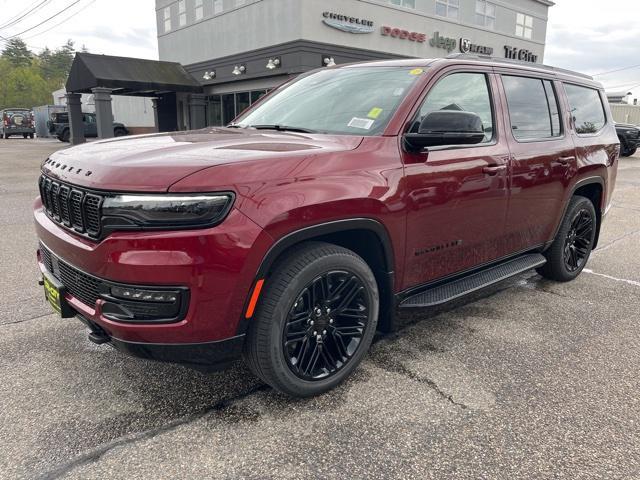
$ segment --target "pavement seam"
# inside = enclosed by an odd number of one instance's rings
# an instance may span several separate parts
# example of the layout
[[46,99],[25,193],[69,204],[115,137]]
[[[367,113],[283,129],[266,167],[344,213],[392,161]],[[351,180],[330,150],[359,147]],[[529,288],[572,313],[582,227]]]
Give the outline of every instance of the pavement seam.
[[37,478],[49,480],[60,478],[70,473],[75,469],[98,461],[106,454],[112,450],[119,447],[132,444],[142,440],[147,440],[176,429],[205,417],[210,413],[224,410],[231,406],[232,404],[260,391],[266,390],[270,387],[264,384],[260,384],[251,388],[248,390],[233,397],[223,399],[217,402],[213,405],[197,413],[174,420],[162,426],[140,432],[128,434],[115,439],[77,457],[71,461],[57,467],[50,471],[45,473]]
[[31,317],[24,319],[11,322],[4,323],[0,323],[0,327],[2,326],[18,324],[37,319],[52,315],[55,314],[52,312],[46,312],[48,313],[41,314]]

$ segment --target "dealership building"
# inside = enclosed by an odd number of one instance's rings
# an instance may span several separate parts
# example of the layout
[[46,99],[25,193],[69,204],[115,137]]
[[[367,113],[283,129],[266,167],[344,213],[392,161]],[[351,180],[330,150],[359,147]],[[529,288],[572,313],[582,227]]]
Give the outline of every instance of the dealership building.
[[456,53],[469,53],[538,63],[543,61],[549,7],[554,3],[548,0],[212,0],[155,0],[160,61],[179,62],[203,87],[203,94],[177,93],[178,129],[194,127],[192,112],[204,104],[206,125],[224,125],[270,89],[303,72],[329,65],[371,60],[415,57],[424,58],[442,57]]

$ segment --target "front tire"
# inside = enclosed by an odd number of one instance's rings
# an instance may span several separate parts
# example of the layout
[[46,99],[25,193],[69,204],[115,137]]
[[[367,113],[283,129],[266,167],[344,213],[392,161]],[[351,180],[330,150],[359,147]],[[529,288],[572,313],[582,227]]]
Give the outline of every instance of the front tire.
[[579,275],[585,266],[591,253],[595,239],[597,223],[596,213],[592,202],[587,198],[576,195],[570,201],[567,211],[556,236],[551,246],[544,254],[548,262],[537,270],[539,274],[546,278],[561,282],[571,281]]
[[376,280],[371,270],[364,260],[352,251],[335,245],[311,241],[291,250],[267,280],[258,308],[249,328],[244,350],[244,358],[251,370],[264,381],[281,392],[298,397],[306,397],[320,394],[334,388],[353,372],[366,353],[374,336],[378,319],[379,297]]

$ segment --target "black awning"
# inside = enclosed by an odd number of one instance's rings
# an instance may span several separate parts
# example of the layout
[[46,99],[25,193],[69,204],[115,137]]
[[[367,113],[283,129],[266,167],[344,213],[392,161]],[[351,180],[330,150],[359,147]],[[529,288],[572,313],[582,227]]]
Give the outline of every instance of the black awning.
[[113,90],[113,94],[120,95],[153,96],[167,92],[184,92],[201,93],[203,89],[199,82],[192,77],[179,63],[84,53],[76,53],[66,84],[66,91],[72,93],[91,93],[91,89],[95,87],[105,87]]

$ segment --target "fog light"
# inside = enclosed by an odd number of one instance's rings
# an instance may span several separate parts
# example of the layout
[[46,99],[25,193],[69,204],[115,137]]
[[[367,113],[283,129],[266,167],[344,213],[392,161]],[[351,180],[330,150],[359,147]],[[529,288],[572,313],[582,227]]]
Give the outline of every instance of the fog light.
[[148,302],[171,303],[175,303],[178,299],[179,293],[174,291],[157,291],[131,288],[112,286],[110,292],[113,297],[128,300],[134,300]]

